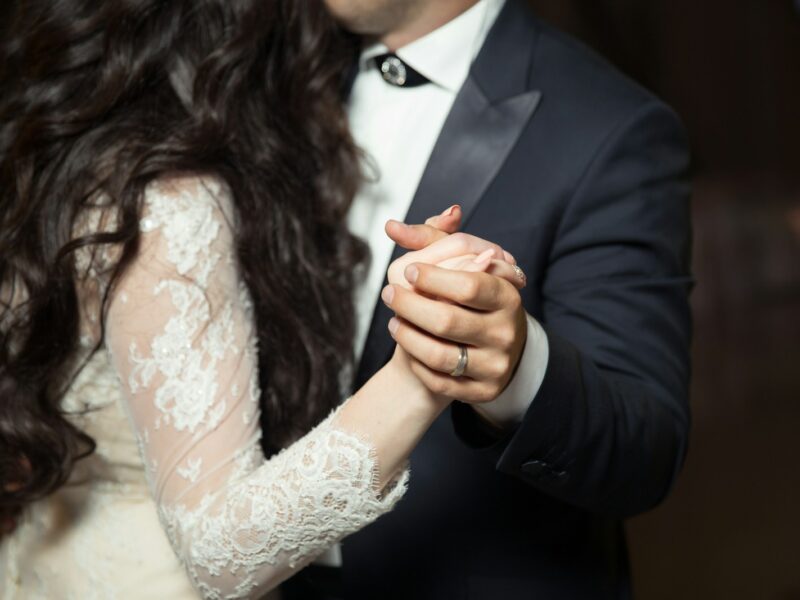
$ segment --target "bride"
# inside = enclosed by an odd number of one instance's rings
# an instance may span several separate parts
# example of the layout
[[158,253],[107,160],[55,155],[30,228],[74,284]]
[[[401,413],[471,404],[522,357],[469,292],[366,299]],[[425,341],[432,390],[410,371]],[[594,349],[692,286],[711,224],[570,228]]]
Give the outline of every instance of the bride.
[[[354,273],[365,258],[364,245],[348,233],[344,220],[359,179],[359,155],[348,133],[340,91],[356,43],[338,30],[319,0],[29,0],[13,3],[0,61],[0,510],[19,513],[16,529],[0,540],[0,598],[260,598],[337,541],[389,511],[405,491],[407,455],[450,400],[429,392],[414,375],[402,349],[363,387],[341,404],[352,353]],[[500,249],[474,237],[452,235],[400,260],[436,262],[452,268],[486,270],[518,282]],[[392,284],[403,285],[401,263],[390,270]]]

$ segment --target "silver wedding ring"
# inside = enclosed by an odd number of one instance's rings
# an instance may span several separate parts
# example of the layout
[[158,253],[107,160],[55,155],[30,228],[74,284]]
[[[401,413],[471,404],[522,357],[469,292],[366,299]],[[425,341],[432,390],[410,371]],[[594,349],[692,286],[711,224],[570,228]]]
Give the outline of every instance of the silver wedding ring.
[[469,360],[467,347],[459,344],[459,357],[457,365],[453,371],[449,374],[453,377],[459,377],[463,375],[467,368]]

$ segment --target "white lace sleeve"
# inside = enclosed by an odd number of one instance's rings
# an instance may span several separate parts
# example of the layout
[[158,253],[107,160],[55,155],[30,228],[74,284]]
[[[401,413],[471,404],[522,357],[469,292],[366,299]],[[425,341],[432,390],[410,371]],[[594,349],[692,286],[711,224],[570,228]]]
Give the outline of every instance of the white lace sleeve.
[[147,190],[140,253],[114,291],[108,316],[107,345],[127,395],[129,415],[139,438],[150,484],[169,538],[198,590],[207,598],[244,598],[261,596],[342,537],[361,528],[391,508],[404,491],[407,473],[402,474],[380,494],[376,489],[378,466],[370,443],[338,427],[335,413],[305,436],[266,462],[259,447],[258,377],[251,305],[246,289],[238,277],[232,242],[230,205],[225,188],[210,180],[186,179]]

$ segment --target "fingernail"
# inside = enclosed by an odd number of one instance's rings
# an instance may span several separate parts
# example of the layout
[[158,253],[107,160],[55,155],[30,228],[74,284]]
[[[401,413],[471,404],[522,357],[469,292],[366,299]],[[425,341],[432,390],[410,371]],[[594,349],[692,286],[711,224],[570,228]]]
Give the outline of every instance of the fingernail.
[[410,265],[406,268],[405,273],[406,279],[412,284],[416,282],[419,273],[418,268],[414,265]]
[[403,222],[393,219],[389,219],[388,221],[389,223],[393,223],[402,227],[407,227],[407,225]]
[[392,285],[387,285],[382,291],[381,296],[383,300],[387,305],[391,305],[393,298],[395,293]]
[[453,215],[455,213],[456,209],[458,209],[461,207],[457,204],[455,204],[450,207],[444,211],[443,210],[442,216],[446,216],[445,217]]
[[491,259],[494,254],[494,250],[490,248],[486,250],[479,255],[474,259],[474,263],[479,264],[483,264],[487,262]]
[[516,265],[517,261],[515,257],[509,252],[504,250],[505,254],[507,255],[507,259],[509,260],[512,265]]
[[394,336],[399,326],[399,322],[397,318],[396,317],[392,317],[389,322],[388,324],[388,328],[393,337]]

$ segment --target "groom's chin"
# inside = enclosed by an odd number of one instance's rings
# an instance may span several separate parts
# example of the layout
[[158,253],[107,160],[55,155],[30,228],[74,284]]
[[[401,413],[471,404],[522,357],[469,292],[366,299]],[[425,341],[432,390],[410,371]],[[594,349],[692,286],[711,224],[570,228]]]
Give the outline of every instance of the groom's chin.
[[324,0],[325,4],[336,20],[347,30],[360,35],[371,37],[380,37],[390,32],[400,23],[411,8],[418,0]]

